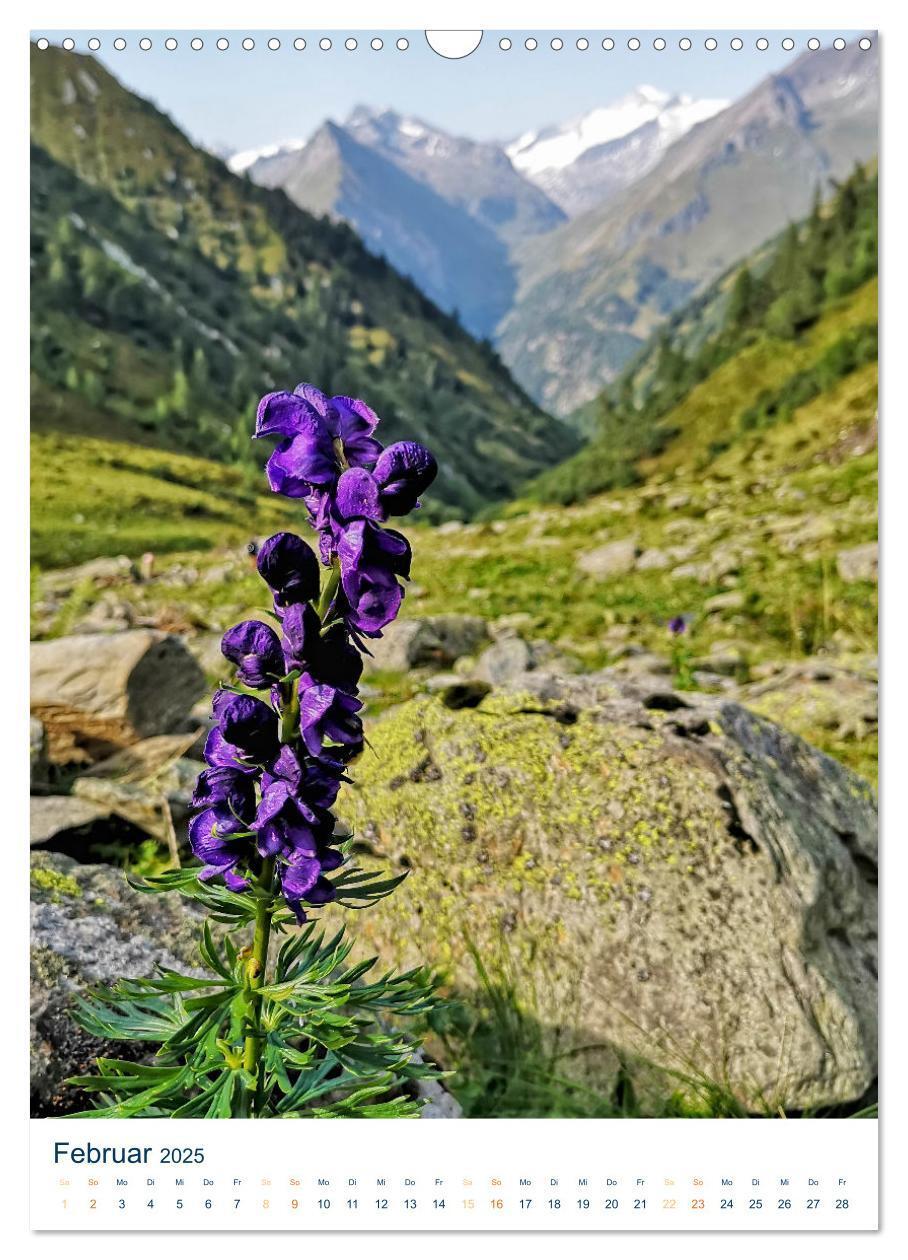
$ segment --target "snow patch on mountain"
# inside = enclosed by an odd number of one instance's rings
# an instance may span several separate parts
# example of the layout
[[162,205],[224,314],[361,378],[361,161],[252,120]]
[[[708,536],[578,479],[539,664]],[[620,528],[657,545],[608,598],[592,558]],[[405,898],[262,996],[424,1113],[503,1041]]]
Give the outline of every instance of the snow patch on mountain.
[[610,105],[599,107],[562,125],[524,134],[505,148],[515,167],[532,179],[546,172],[563,170],[571,165],[587,151],[630,135],[655,120],[664,134],[664,145],[671,143],[697,123],[711,116],[728,105],[726,100],[697,100],[687,95],[674,95],[649,85],[643,85]]

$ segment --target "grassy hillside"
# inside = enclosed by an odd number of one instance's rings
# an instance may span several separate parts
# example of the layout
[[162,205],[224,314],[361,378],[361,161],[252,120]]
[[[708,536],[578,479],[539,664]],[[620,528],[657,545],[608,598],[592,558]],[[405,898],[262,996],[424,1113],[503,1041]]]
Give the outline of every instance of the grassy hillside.
[[[431,511],[442,516],[467,513],[509,496],[523,479],[573,450],[577,441],[567,429],[541,412],[514,383],[490,347],[476,342],[383,261],[368,252],[349,228],[309,216],[278,191],[264,190],[233,176],[220,161],[199,150],[156,108],[127,91],[93,59],[55,49],[32,50],[32,270],[33,370],[37,385],[35,427],[136,441],[225,462],[262,464],[264,453],[248,443],[254,400],[263,392],[310,378],[328,391],[365,396],[383,417],[386,440],[409,436],[424,440],[438,454],[441,472]],[[51,394],[63,405],[46,405]]]

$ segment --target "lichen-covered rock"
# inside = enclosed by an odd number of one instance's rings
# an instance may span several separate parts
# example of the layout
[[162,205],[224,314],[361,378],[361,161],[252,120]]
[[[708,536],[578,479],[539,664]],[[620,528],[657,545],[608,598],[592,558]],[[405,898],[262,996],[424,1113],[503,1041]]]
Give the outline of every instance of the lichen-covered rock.
[[610,672],[570,679],[537,671],[523,676],[519,690],[494,691],[476,708],[448,709],[435,698],[415,699],[378,720],[341,804],[375,863],[411,871],[401,889],[360,918],[357,934],[390,965],[428,964],[443,969],[461,993],[478,988],[469,941],[493,972],[504,954],[521,999],[566,1053],[558,1061],[565,1074],[608,1093],[622,1068],[636,1076],[639,1090],[679,1088],[674,1073],[703,1075],[728,1088],[748,1107],[808,1108],[859,1098],[876,1073],[876,805],[869,785],[796,737],[723,698],[676,693],[656,680],[625,681]]
[[[200,930],[198,913],[177,895],[146,895],[131,891],[122,872],[107,865],[82,865],[59,853],[35,852],[31,859],[31,1082],[32,1114],[52,1114],[73,1109],[73,1101],[63,1083],[68,1076],[90,1070],[96,1056],[112,1050],[79,1029],[68,1014],[73,995],[93,985],[110,983],[124,976],[137,977],[151,975],[158,965],[194,970],[198,963],[196,944]],[[119,1044],[114,1051],[120,1058],[125,1046]]]
[[51,759],[61,763],[76,745],[95,755],[103,755],[141,738],[168,733],[187,715],[206,687],[203,673],[179,637],[150,630],[134,630],[116,634],[74,635],[31,645],[31,710],[43,721],[48,732]]

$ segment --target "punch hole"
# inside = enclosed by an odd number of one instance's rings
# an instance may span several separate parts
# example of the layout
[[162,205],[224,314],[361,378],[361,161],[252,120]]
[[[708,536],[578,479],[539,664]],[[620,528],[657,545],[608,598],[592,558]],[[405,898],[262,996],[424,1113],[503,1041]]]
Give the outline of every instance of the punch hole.
[[462,59],[473,53],[480,45],[483,35],[483,30],[445,31],[425,30],[424,34],[427,42],[434,52],[447,59]]

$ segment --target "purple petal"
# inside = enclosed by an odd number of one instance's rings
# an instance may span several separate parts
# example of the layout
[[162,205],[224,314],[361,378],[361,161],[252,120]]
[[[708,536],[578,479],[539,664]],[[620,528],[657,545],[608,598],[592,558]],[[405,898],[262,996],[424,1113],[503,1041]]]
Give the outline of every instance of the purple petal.
[[241,623],[226,632],[222,639],[221,650],[224,656],[236,665],[239,678],[248,686],[261,688],[266,687],[276,678],[282,677],[285,672],[283,654],[278,636],[272,628],[259,621],[250,620]]
[[308,402],[294,394],[278,391],[266,395],[260,401],[257,410],[255,433],[256,438],[272,436],[290,437],[311,430],[313,424],[318,424],[322,418]]
[[290,532],[283,531],[267,539],[260,549],[257,560],[258,572],[275,594],[275,599],[280,606],[292,603],[303,603],[318,598],[320,586],[319,561],[311,547],[299,536]]
[[387,512],[398,515],[406,514],[417,506],[419,495],[432,483],[438,472],[436,460],[425,447],[416,442],[398,442],[388,447],[382,454],[375,465],[374,476],[381,490],[381,501]]
[[371,474],[365,468],[353,467],[344,472],[339,479],[336,490],[335,502],[337,513],[342,520],[349,521],[356,519],[383,520],[385,515],[379,497],[379,486]]

